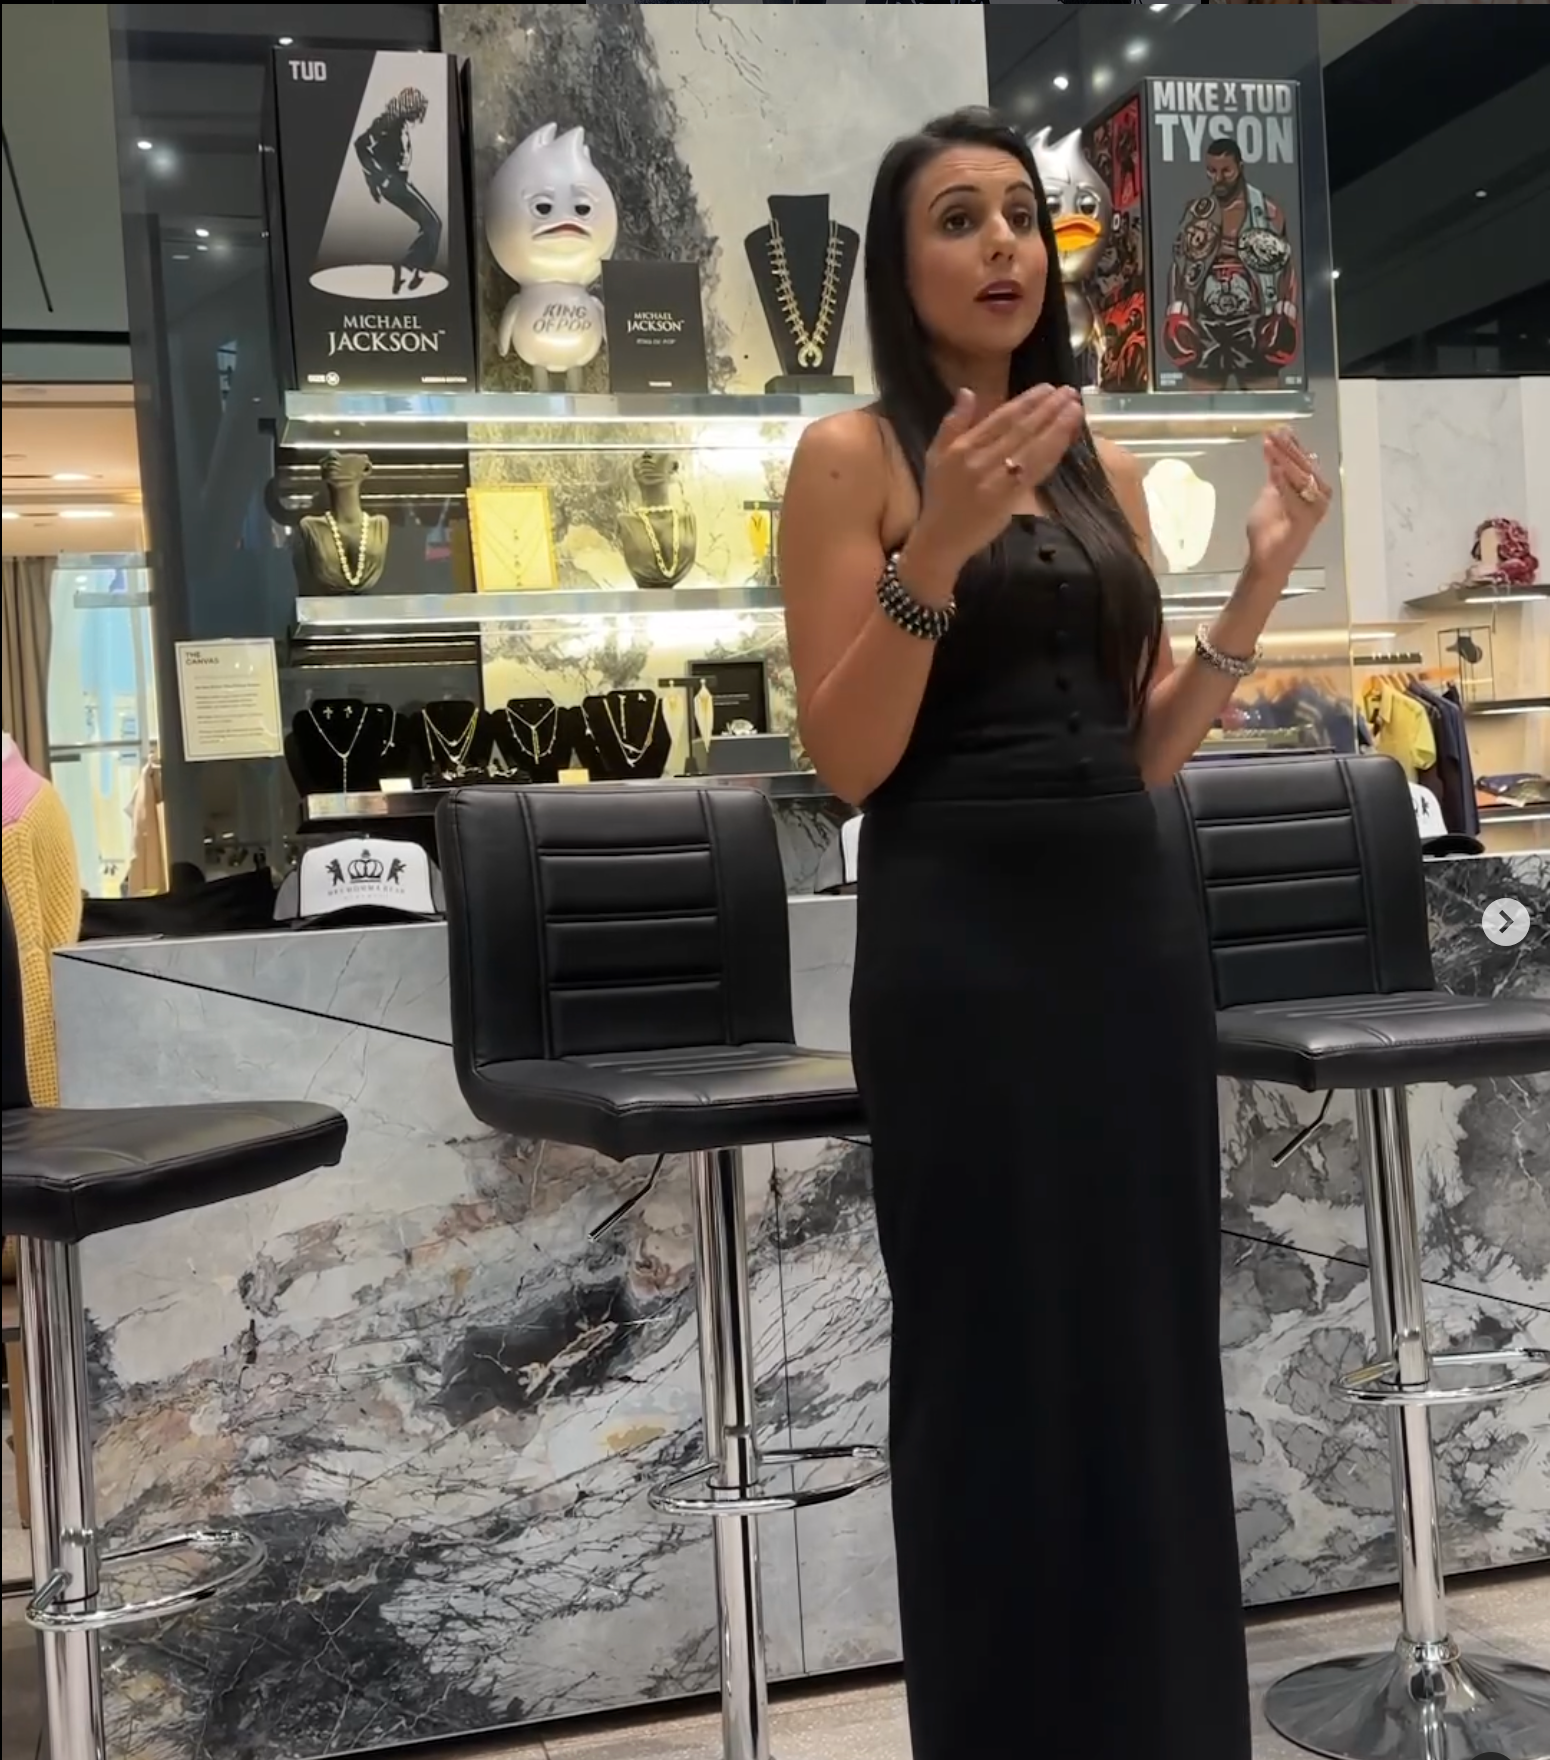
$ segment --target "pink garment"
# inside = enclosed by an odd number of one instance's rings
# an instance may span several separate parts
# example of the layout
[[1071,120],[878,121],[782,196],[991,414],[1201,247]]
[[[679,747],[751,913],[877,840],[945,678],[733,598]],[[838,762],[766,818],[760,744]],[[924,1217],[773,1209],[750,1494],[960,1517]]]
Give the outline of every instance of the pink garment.
[[3,798],[0,802],[0,819],[6,827],[16,822],[31,802],[46,785],[44,779],[31,769],[8,734],[3,739],[3,755],[0,759],[0,781],[3,785]]

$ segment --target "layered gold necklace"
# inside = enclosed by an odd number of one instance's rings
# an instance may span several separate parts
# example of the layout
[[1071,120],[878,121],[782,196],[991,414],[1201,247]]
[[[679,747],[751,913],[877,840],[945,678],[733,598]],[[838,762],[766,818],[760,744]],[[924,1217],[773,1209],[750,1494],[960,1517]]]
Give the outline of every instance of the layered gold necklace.
[[829,223],[818,309],[810,329],[801,311],[793,283],[783,237],[777,220],[771,215],[768,254],[778,302],[785,322],[797,346],[797,365],[810,370],[822,365],[838,299],[843,262],[843,250],[838,225],[831,219]]
[[[649,752],[661,712],[661,699],[655,693],[651,693],[651,713],[644,735],[638,742],[628,736],[628,694],[620,692],[604,695],[601,699],[607,723],[626,766],[631,769],[637,768]],[[584,719],[587,712],[583,706]]]
[[438,745],[447,761],[446,775],[460,776],[465,773],[467,759],[477,733],[480,711],[476,705],[463,733],[455,739],[450,739],[436,726],[427,709],[422,709],[422,719],[429,735],[434,743],[429,747],[433,762]]

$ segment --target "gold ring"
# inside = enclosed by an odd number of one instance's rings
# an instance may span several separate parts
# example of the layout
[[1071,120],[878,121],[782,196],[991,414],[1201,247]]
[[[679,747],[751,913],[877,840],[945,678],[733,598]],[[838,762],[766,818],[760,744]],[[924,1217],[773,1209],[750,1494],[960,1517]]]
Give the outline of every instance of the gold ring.
[[1004,461],[1004,466],[1008,474],[1014,478],[1022,477],[1023,468],[1020,462],[1009,455]]
[[1318,499],[1317,481],[1314,475],[1310,473],[1304,485],[1297,492],[1300,498],[1306,503],[1315,504]]

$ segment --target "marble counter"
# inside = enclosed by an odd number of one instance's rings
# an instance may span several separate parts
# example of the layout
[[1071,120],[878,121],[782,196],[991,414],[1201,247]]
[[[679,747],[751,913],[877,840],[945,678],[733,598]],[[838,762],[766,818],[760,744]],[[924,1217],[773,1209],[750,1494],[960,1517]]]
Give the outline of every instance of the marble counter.
[[[587,1233],[645,1170],[487,1131],[464,1108],[451,1067],[442,929],[432,925],[178,943],[88,944],[55,962],[66,1102],[108,1104],[269,1094],[335,1103],[352,1121],[346,1160],[274,1192],[90,1241],[83,1250],[103,1512],[114,1535],[144,1534],[180,1518],[232,1513],[269,1541],[270,1569],[240,1597],[107,1644],[114,1760],[307,1760],[704,1691],[716,1676],[709,1538],[702,1525],[662,1522],[645,1505],[645,1481],[697,1452],[697,1387],[688,1194],[682,1168],[668,1167],[654,1194],[601,1242]],[[1391,1580],[1388,1467],[1376,1429],[1330,1397],[1334,1373],[1363,1355],[1368,1321],[1354,1127],[1342,1111],[1309,1154],[1275,1170],[1270,1153],[1313,1108],[1302,1094],[1223,1084],[1225,1347],[1246,1597],[1256,1603]],[[749,1156],[755,1324],[767,1434],[800,1443],[883,1438],[888,1314],[861,1146],[819,1141]],[[1550,1086],[1544,1079],[1415,1093],[1414,1114],[1434,1323],[1448,1338],[1550,1341]],[[763,1524],[772,1671],[788,1677],[895,1659],[897,1636],[886,1489]],[[1438,1420],[1448,1542],[1455,1568],[1550,1555],[1550,1395],[1504,1407],[1467,1409]],[[1439,973],[1454,988],[1550,994],[1550,856],[1452,862],[1428,870]],[[790,914],[798,1035],[817,1045],[844,1045],[854,923],[852,900],[793,898]],[[1494,950],[1477,930],[1482,904],[1507,892],[1531,904],[1536,929],[1516,950]],[[1102,1301],[1104,1215],[1095,1203],[1089,1239],[1033,1248],[1086,1254]]]

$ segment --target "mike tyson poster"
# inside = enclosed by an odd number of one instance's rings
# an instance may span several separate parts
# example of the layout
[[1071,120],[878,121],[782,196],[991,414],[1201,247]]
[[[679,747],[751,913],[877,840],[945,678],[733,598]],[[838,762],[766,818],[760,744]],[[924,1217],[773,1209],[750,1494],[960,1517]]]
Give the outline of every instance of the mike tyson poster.
[[1147,163],[1151,241],[1154,383],[1157,390],[1302,389],[1306,386],[1300,256],[1300,160],[1296,85],[1286,80],[1169,78],[1148,80]]
[[289,315],[282,337],[295,388],[364,391],[474,388],[476,367],[459,75],[452,56],[404,51],[280,49],[273,58],[273,160],[270,225],[278,311]]

